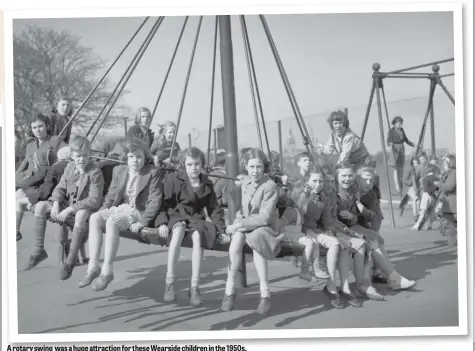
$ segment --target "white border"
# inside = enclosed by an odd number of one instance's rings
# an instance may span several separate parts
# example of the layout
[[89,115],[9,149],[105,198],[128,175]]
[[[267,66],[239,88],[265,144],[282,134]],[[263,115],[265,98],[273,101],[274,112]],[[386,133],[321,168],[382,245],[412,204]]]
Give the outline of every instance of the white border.
[[[13,18],[72,17],[124,17],[165,15],[169,16],[188,15],[249,14],[261,13],[270,14],[313,13],[413,12],[454,11],[455,90],[456,94],[456,144],[459,169],[465,170],[463,84],[462,5],[457,3],[411,4],[348,4],[343,5],[331,3],[318,5],[254,6],[222,6],[179,7],[104,9],[25,10],[5,12],[5,65],[7,73],[5,77],[6,116],[13,116],[13,65],[12,22]],[[310,330],[289,330],[284,333],[280,330],[224,331],[160,332],[40,334],[18,334],[18,308],[11,308],[9,315],[9,342],[74,342],[126,341],[167,340],[204,340],[290,338],[343,337],[397,336],[446,335],[466,335],[468,331],[467,326],[467,251],[465,226],[459,225],[458,265],[459,327],[403,328],[322,329]],[[17,306],[17,274],[16,255],[10,253],[7,265],[9,306]],[[457,174],[459,209],[465,209],[465,171]],[[14,118],[5,118],[5,145],[13,145]],[[13,173],[6,175],[6,198],[15,199]],[[6,253],[16,252],[16,242],[12,235],[7,235]],[[14,169],[14,153],[5,153],[7,169]],[[5,207],[6,218],[14,219],[15,206]],[[6,220],[7,233],[15,232],[15,224],[13,220]],[[465,223],[465,211],[459,211],[460,223]]]

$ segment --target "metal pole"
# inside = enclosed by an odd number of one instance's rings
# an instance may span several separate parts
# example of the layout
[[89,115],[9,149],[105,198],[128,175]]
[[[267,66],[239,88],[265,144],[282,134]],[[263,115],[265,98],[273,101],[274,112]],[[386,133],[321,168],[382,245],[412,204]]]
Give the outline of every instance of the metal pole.
[[146,44],[140,52],[138,56],[135,60],[132,67],[131,66],[126,78],[121,78],[124,80],[115,97],[108,109],[105,113],[105,115],[98,127],[90,142],[92,143],[99,132],[102,126],[105,122],[113,108],[118,99],[119,99],[122,92],[143,56],[164,19],[163,16],[158,19],[153,28],[153,30],[150,34],[146,39]]
[[125,117],[123,118],[124,122],[125,136],[126,138],[127,136],[128,129],[127,126],[127,117]]
[[[364,123],[361,135],[361,140],[365,139],[364,138],[367,125],[372,105],[374,94],[376,86],[375,85],[375,81],[373,77],[373,81],[369,99],[365,116]],[[380,65],[377,63],[376,62],[373,66],[374,71],[375,70],[379,70]],[[374,72],[373,75],[374,77]]]
[[432,100],[432,102],[430,112],[431,131],[431,144],[432,154],[435,158],[436,153],[435,134],[435,128],[434,109],[434,104]]
[[418,155],[422,147],[422,143],[425,133],[427,122],[431,108],[433,100],[433,97],[436,85],[437,84],[435,78],[432,78],[430,84],[429,99],[427,108],[422,127],[418,142],[416,149],[416,153],[414,154]]
[[[219,29],[222,85],[223,95],[224,128],[227,148],[226,159],[227,175],[231,177],[237,177],[239,173],[239,160],[238,151],[237,128],[236,106],[235,95],[234,75],[233,52],[231,29],[231,21],[229,15],[221,15],[219,18]],[[246,267],[245,255],[242,255],[240,271],[241,274],[240,281],[243,287],[247,286]],[[229,218],[229,222],[233,224],[235,216],[240,204],[230,201],[228,208]]]
[[280,161],[280,170],[282,170],[284,169],[283,160],[283,151],[282,132],[282,124],[280,119],[278,122],[277,120],[278,134],[279,149]]
[[379,122],[381,143],[384,168],[386,174],[387,192],[389,204],[389,209],[391,220],[392,228],[395,228],[395,222],[392,204],[392,197],[389,176],[388,162],[387,157],[385,143],[385,139],[383,125],[383,121],[381,101],[380,92],[380,83],[381,77],[374,77],[374,84],[376,87],[376,91],[377,103]]
[[189,148],[193,147],[192,146],[192,137],[191,133],[188,133],[188,140]]
[[455,105],[455,101],[453,97],[448,90],[440,78],[439,76],[437,79],[437,82],[443,90],[454,105]]
[[348,112],[348,108],[345,107],[344,110],[345,114],[349,119]]
[[395,74],[407,71],[430,66],[438,64],[447,62],[454,61],[454,58],[450,58],[448,59],[442,60],[430,63],[414,66],[406,68],[388,72],[384,73],[386,74]]
[[215,23],[214,39],[213,52],[212,76],[211,89],[211,94],[209,124],[208,135],[207,160],[207,164],[210,165],[211,140],[212,130],[213,115],[214,99],[215,82],[216,66],[216,60],[218,32],[218,16],[216,16]]

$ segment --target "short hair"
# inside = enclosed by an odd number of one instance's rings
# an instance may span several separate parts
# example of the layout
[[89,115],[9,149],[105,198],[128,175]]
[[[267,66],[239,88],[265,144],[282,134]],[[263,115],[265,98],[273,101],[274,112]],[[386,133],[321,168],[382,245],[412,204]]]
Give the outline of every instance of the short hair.
[[309,158],[309,159],[311,158],[309,153],[305,151],[306,152],[301,152],[296,155],[295,157],[295,161],[298,163],[301,159],[305,158]]
[[354,174],[354,169],[352,165],[348,162],[341,162],[343,163],[339,163],[336,167],[336,172],[338,175],[340,171],[346,169],[351,169]]
[[224,166],[226,162],[226,154],[225,152],[221,152],[217,154],[215,158],[215,165],[220,166]]
[[57,109],[57,105],[62,101],[67,101],[69,105],[69,110],[67,114],[65,115],[68,117],[72,116],[73,113],[72,98],[69,97],[64,95],[61,95],[56,101],[55,105],[53,107],[52,112],[54,113],[58,113]]
[[308,178],[309,178],[311,174],[321,174],[324,178],[325,176],[325,175],[321,167],[317,165],[311,165],[308,172]]
[[370,167],[366,167],[364,166],[360,168],[359,168],[357,172],[357,174],[360,178],[361,177],[363,173],[368,173],[372,174],[373,178],[374,178],[376,174],[374,168]]
[[148,112],[148,113],[152,118],[152,114],[149,108],[145,107],[140,107],[137,111],[135,117],[135,123],[136,125],[140,125],[141,123],[141,113],[144,112]]
[[243,166],[246,167],[250,159],[256,159],[256,158],[261,160],[264,166],[264,170],[266,173],[269,169],[269,162],[267,157],[265,153],[259,148],[250,148],[243,156]]
[[444,162],[447,162],[449,169],[456,169],[456,156],[452,154],[448,155],[447,154],[444,158]]
[[184,169],[186,160],[187,156],[188,157],[196,159],[200,159],[202,168],[206,163],[206,159],[204,154],[199,148],[195,147],[190,147],[186,149],[180,154],[180,164]]
[[423,151],[422,153],[421,151],[417,157],[419,159],[422,157],[424,157],[428,159],[428,154],[427,156],[426,152]]
[[368,156],[364,161],[363,165],[364,167],[368,167],[375,168],[376,166],[376,161],[375,157],[371,156]]
[[402,117],[400,116],[395,116],[392,121],[391,123],[393,126],[398,122],[399,122],[403,123],[404,121]]
[[49,117],[41,113],[37,114],[36,114],[29,124],[28,124],[26,133],[29,138],[35,138],[31,126],[34,122],[39,121],[43,122],[46,126],[47,134],[50,135],[52,134],[52,130],[51,121]]
[[86,137],[80,136],[76,136],[71,139],[69,145],[71,149],[71,152],[88,151],[90,151],[90,142]]
[[123,152],[125,157],[129,153],[136,154],[139,152],[143,152],[144,157],[146,161],[146,163],[151,160],[149,149],[145,142],[140,139],[136,138],[128,138],[123,146]]

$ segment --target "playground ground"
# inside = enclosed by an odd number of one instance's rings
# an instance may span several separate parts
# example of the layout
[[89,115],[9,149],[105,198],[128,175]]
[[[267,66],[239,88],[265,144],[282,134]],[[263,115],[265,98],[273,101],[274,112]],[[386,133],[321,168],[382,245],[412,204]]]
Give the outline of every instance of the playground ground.
[[247,266],[249,287],[240,290],[234,311],[226,313],[219,310],[225,286],[228,257],[226,252],[206,251],[201,274],[202,307],[194,308],[189,305],[187,294],[191,272],[191,250],[183,247],[177,271],[178,301],[174,304],[166,304],[162,301],[167,257],[166,248],[145,245],[122,239],[114,266],[115,279],[104,292],[94,292],[89,286],[81,290],[76,286],[87,270],[85,266],[76,267],[72,277],[66,281],[60,281],[58,275],[56,225],[48,224],[45,247],[49,255],[48,259],[31,271],[22,271],[34,246],[33,223],[31,215],[26,215],[22,226],[23,240],[17,243],[18,285],[18,313],[19,333],[72,333],[217,330],[333,328],[412,327],[458,326],[458,314],[457,249],[446,247],[446,239],[438,230],[416,232],[410,231],[411,217],[408,210],[404,217],[396,217],[396,229],[390,228],[390,220],[385,220],[382,231],[389,254],[398,271],[409,278],[418,280],[418,284],[411,291],[397,292],[390,291],[383,285],[376,285],[386,297],[384,302],[365,301],[362,309],[347,307],[342,310],[333,310],[322,290],[324,282],[307,283],[298,278],[299,269],[293,266],[289,260],[279,259],[269,263],[269,280],[272,292],[272,309],[268,316],[262,317],[254,312],[258,304],[259,290],[257,275],[249,256]]

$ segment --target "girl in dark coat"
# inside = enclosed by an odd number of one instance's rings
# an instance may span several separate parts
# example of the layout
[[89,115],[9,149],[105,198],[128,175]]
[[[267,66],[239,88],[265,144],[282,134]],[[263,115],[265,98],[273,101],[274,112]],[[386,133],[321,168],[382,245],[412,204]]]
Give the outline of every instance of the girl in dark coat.
[[[208,249],[212,248],[219,233],[225,233],[223,211],[218,204],[212,181],[201,172],[205,163],[205,157],[202,151],[194,146],[184,151],[181,163],[184,171],[169,174],[165,180],[163,188],[163,203],[154,225],[159,228],[159,233],[162,238],[168,238],[169,249],[164,300],[169,303],[176,300],[175,287],[175,271],[180,252],[181,244],[185,235],[191,235],[193,243],[191,287],[189,291],[190,301],[193,306],[198,306],[202,305],[199,288],[199,278],[201,262],[203,257],[203,248]],[[207,221],[205,210],[211,222]]]
[[401,116],[396,116],[392,121],[393,127],[389,130],[388,134],[387,143],[391,149],[389,161],[389,166],[394,167],[394,180],[397,192],[401,194],[403,185],[402,182],[404,170],[405,162],[405,148],[404,143],[406,143],[412,147],[414,147],[414,144],[408,140],[403,128],[403,120]]
[[146,107],[142,107],[138,109],[135,119],[135,125],[129,128],[126,136],[130,139],[137,139],[141,140],[145,143],[147,147],[151,147],[153,140],[153,133],[149,127],[151,122],[152,117],[150,110]]

